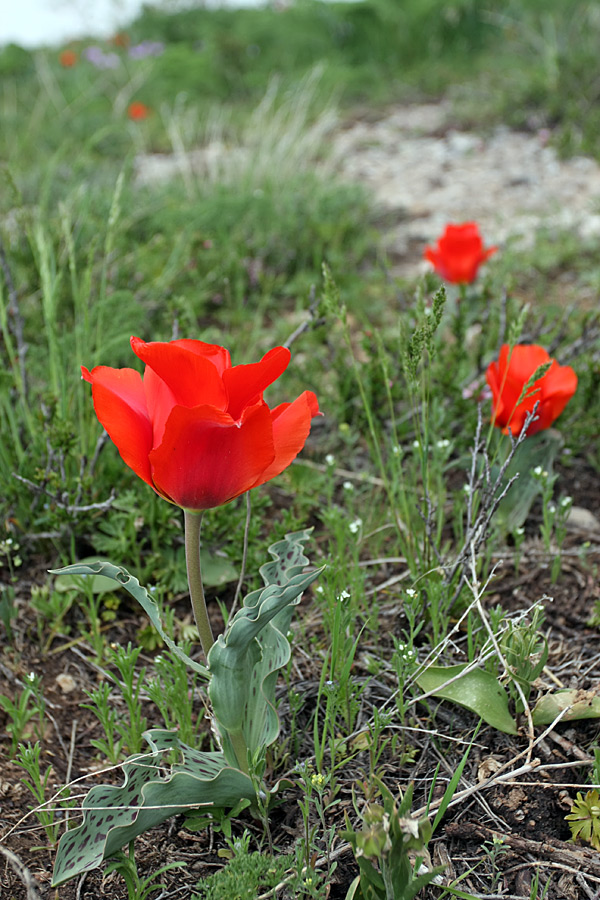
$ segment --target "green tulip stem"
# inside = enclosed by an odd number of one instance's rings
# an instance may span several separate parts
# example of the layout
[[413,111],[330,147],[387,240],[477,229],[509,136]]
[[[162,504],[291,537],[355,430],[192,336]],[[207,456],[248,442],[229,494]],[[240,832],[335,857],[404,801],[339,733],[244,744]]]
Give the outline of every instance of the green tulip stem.
[[208,615],[201,573],[200,536],[202,513],[184,510],[185,536],[185,550],[189,590],[195,620],[204,654],[208,658],[208,653],[214,643],[214,639]]

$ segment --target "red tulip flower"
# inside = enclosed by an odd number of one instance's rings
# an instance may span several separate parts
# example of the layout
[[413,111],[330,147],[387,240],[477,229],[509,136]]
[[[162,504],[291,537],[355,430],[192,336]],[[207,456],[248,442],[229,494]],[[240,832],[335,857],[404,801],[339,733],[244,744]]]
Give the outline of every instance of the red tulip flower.
[[140,121],[146,119],[150,113],[150,108],[140,101],[133,101],[128,108],[128,117],[133,121]]
[[[530,424],[527,434],[531,435],[550,426],[560,415],[577,389],[577,375],[570,366],[561,366],[539,345],[518,345],[511,347],[505,343],[500,350],[499,360],[490,364],[487,370],[486,379],[492,392],[493,402],[492,422],[506,433],[520,434],[527,416],[538,402],[537,419]],[[523,399],[524,388],[539,367],[551,363],[547,371],[528,388]]]
[[59,62],[61,66],[67,68],[72,67],[76,65],[78,61],[78,56],[76,52],[70,49],[66,49],[59,54]]
[[271,410],[263,399],[263,391],[285,371],[290,359],[290,350],[280,347],[270,350],[258,363],[232,367],[229,353],[225,348],[195,340],[147,343],[133,336],[130,343],[134,352],[146,365],[144,376],[129,368],[120,369],[98,366],[89,371],[82,366],[83,378],[91,384],[95,411],[100,421],[117,447],[124,462],[163,498],[189,511],[197,512],[224,504],[245,492],[272,479],[286,468],[303,448],[309,433],[312,418],[319,414],[317,397],[307,390],[291,403],[284,403]]
[[473,222],[468,222],[461,224],[448,224],[435,246],[427,246],[424,252],[424,258],[431,262],[436,272],[446,281],[459,284],[473,282],[477,276],[480,265],[499,249],[495,246],[484,249],[482,238],[477,224]]

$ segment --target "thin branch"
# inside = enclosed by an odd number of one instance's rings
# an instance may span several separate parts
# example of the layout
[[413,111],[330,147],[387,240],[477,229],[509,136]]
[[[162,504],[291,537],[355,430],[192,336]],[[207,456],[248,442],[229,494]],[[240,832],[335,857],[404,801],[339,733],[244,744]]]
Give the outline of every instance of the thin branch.
[[114,501],[116,496],[114,488],[109,496],[105,501],[80,506],[68,503],[65,497],[58,497],[43,487],[18,474],[13,471],[12,476],[22,483],[26,485],[38,496],[44,494],[52,499],[56,506],[72,515],[98,510],[105,511],[109,509]]
[[317,318],[317,312],[320,301],[316,297],[315,285],[313,284],[310,289],[309,299],[310,303],[308,311],[308,318],[297,327],[283,344],[283,346],[289,349],[294,342],[306,331],[310,328],[324,323],[325,319],[321,318]]
[[38,890],[39,885],[35,880],[27,867],[25,866],[17,855],[7,848],[0,845],[0,853],[4,856],[8,863],[15,873],[20,879],[25,887],[27,892],[27,900],[42,900],[41,895]]

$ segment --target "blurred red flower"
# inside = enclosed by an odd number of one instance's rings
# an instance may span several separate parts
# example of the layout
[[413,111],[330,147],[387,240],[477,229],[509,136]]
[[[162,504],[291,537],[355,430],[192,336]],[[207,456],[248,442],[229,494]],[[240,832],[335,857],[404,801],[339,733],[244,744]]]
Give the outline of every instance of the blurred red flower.
[[[531,435],[550,426],[560,415],[577,389],[577,375],[570,366],[561,366],[539,345],[516,345],[511,348],[507,343],[501,347],[498,361],[490,363],[485,377],[491,390],[493,399],[492,422],[507,434],[509,429],[515,436],[521,433],[527,415],[538,401],[537,419],[530,424],[527,434]],[[540,366],[550,363],[550,367],[542,377],[537,379],[522,398],[525,386]]]
[[461,224],[448,224],[435,246],[427,246],[424,252],[424,258],[431,262],[436,272],[446,281],[453,283],[470,283],[476,279],[480,265],[499,249],[495,246],[484,249],[478,225],[474,221]]
[[138,121],[146,119],[150,113],[150,108],[140,101],[133,101],[128,108],[128,117],[133,121]]
[[116,32],[111,39],[112,44],[115,46],[126,49],[130,46],[130,38],[127,32]]
[[131,337],[132,350],[146,365],[144,376],[129,368],[120,369],[98,366],[89,371],[82,366],[82,377],[91,384],[95,411],[100,421],[117,447],[124,462],[163,498],[187,510],[198,511],[222,505],[243,493],[270,480],[287,468],[304,446],[310,430],[312,418],[319,414],[317,397],[307,390],[291,403],[284,403],[271,410],[263,399],[263,390],[283,373],[290,361],[290,351],[282,346],[270,350],[258,363],[232,367],[229,352],[223,347],[194,340],[146,343],[138,338]]
[[78,56],[76,52],[72,50],[67,49],[62,51],[59,55],[59,61],[60,65],[66,68],[72,67],[76,65],[78,61]]

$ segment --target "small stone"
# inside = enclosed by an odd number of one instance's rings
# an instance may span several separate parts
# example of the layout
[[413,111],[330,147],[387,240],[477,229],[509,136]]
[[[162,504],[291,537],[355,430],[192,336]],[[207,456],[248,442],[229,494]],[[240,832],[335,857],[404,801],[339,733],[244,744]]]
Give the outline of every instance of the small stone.
[[577,506],[572,506],[567,517],[567,526],[570,530],[588,532],[600,534],[600,521],[592,512],[585,508]]
[[61,690],[64,694],[68,694],[74,691],[77,687],[74,677],[66,673],[62,673],[56,676],[55,680]]

